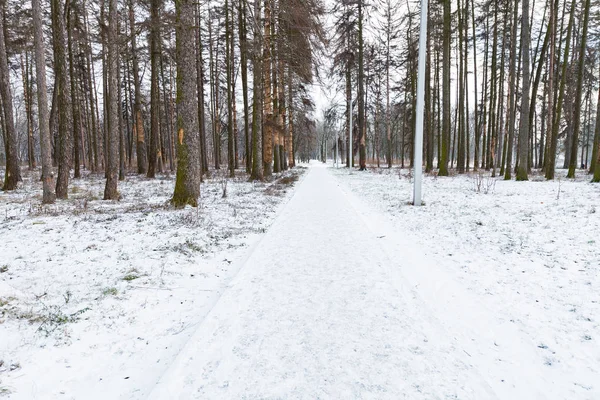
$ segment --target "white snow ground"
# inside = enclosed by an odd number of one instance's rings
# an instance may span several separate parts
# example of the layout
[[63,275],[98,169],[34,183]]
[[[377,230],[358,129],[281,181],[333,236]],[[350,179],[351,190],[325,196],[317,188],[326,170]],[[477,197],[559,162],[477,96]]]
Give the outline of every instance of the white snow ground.
[[[102,202],[104,179],[98,176],[72,181],[69,200],[41,207],[41,187],[36,174],[30,174],[24,170],[24,184],[14,193],[0,193],[0,394],[12,399],[142,399],[145,388],[150,387],[174,358],[198,323],[210,309],[241,265],[247,251],[261,237],[292,193],[289,183],[249,183],[240,178],[227,184],[227,197],[223,198],[224,179],[217,175],[202,185],[201,209],[174,210],[167,204],[173,188],[174,177],[163,177],[153,180],[131,176],[119,185],[123,198],[120,202]],[[289,179],[304,172],[301,168],[285,174]]]
[[[600,231],[600,185],[589,183],[590,176],[582,173],[575,181],[564,178],[565,171],[558,171],[559,179],[547,183],[541,176],[532,176],[529,182],[504,181],[475,175],[445,178],[425,177],[423,184],[425,207],[416,208],[409,205],[412,195],[412,182],[409,170],[372,169],[365,173],[340,169],[331,169],[345,190],[360,195],[361,201],[369,204],[368,220],[394,239],[386,242],[403,266],[401,271],[415,289],[450,329],[462,324],[473,345],[485,357],[479,361],[478,368],[498,373],[486,363],[494,357],[505,362],[517,362],[512,372],[523,376],[520,382],[538,390],[538,399],[600,399],[600,244],[598,235]],[[510,399],[529,399],[533,396],[513,395],[500,397]],[[513,333],[506,336],[505,328]]]
[[[240,221],[227,201],[219,201],[219,181],[212,181],[204,191],[210,193],[200,217],[193,210],[165,211],[166,189],[150,189],[162,196],[153,201],[149,193],[127,194],[119,207],[129,204],[131,213],[121,215],[104,203],[93,201],[91,213],[83,204],[51,218],[28,206],[27,200],[0,224],[0,244],[22,245],[6,273],[0,273],[0,298],[9,299],[0,329],[0,339],[8,332],[9,342],[0,341],[0,387],[13,391],[9,398],[236,399],[600,399],[599,249],[600,216],[596,211],[600,186],[577,181],[515,183],[474,177],[426,178],[424,182],[425,208],[409,207],[411,184],[406,171],[375,170],[363,173],[314,165],[266,234],[260,237],[282,199],[264,196],[265,187],[229,184],[242,189],[235,207],[249,207],[247,215],[270,209],[268,215],[249,222]],[[89,304],[91,309],[73,317],[76,321],[58,325],[49,337],[35,331],[41,323],[33,317],[52,315],[54,304],[67,317]],[[137,206],[142,198],[153,218],[151,222]],[[230,251],[224,243],[244,245],[253,241],[254,246]],[[121,281],[133,266],[140,279]],[[102,246],[87,251],[82,243],[96,241]],[[34,264],[52,265],[55,271],[38,271]],[[33,325],[14,319],[14,314],[36,321]],[[42,245],[44,253],[30,256],[33,247]],[[30,248],[22,248],[24,240],[35,241]],[[210,236],[232,234],[226,241]],[[43,244],[44,234],[57,243]],[[247,230],[255,232],[250,239],[242,236]],[[8,371],[15,362],[22,364],[13,371]]]
[[[472,261],[471,269],[486,269],[472,273],[475,281],[482,275],[495,284],[477,291],[451,267],[455,242],[436,237],[445,252],[439,257],[422,249],[433,244],[418,232],[432,218],[455,218],[445,223],[458,225],[462,218],[461,206],[448,206],[455,213],[446,215],[432,206],[415,210],[415,225],[410,229],[407,220],[390,218],[377,209],[387,201],[381,194],[408,189],[391,180],[378,182],[373,174],[337,171],[338,181],[324,168],[314,167],[285,209],[249,258],[244,267],[150,395],[149,399],[248,399],[279,398],[312,399],[316,398],[381,399],[591,399],[599,397],[596,342],[598,327],[593,314],[599,296],[590,289],[581,297],[563,300],[585,303],[587,317],[581,322],[589,337],[574,338],[563,354],[560,344],[569,325],[552,326],[548,320],[555,312],[545,309],[551,302],[536,308],[519,295],[520,286],[487,270],[498,267]],[[589,280],[596,278],[598,254],[593,245],[582,250]],[[541,285],[541,270],[534,274],[531,264],[515,266],[535,276],[529,286]],[[480,246],[457,248],[478,259],[487,249]],[[506,217],[523,231],[530,222],[517,213],[517,218]],[[596,188],[589,186],[588,198],[581,199],[588,205],[594,200]],[[557,293],[538,291],[542,303]],[[486,223],[494,219],[489,210],[482,209]],[[511,259],[504,259],[499,267],[511,269]],[[496,301],[487,298],[491,289],[498,293]],[[404,208],[404,201],[394,201],[394,207]],[[533,321],[535,332],[521,318]],[[561,281],[571,287],[572,276]],[[597,220],[586,227],[595,229]]]

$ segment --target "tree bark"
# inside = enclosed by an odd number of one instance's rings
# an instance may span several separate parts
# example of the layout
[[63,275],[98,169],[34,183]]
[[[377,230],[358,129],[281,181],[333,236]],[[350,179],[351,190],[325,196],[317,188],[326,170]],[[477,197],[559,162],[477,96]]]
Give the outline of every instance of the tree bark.
[[58,154],[58,174],[56,186],[56,194],[57,198],[62,199],[68,198],[68,186],[71,164],[72,142],[72,127],[69,123],[70,119],[70,98],[68,76],[66,64],[66,37],[65,20],[63,10],[63,3],[59,0],[52,0],[52,24],[53,34],[54,56],[55,88],[57,94],[58,142],[57,148]]
[[205,100],[204,83],[204,67],[201,42],[202,37],[201,34],[201,22],[199,4],[196,8],[196,22],[197,26],[196,33],[197,65],[197,80],[198,102],[198,119],[200,139],[201,174],[208,172],[208,156],[206,138],[205,111],[204,100]]
[[443,119],[442,134],[440,154],[439,176],[448,176],[448,155],[451,124],[450,99],[450,73],[451,57],[450,53],[451,39],[451,0],[443,0],[443,71],[442,76],[443,108]]
[[2,102],[4,114],[5,130],[4,128],[5,136],[6,172],[3,187],[3,191],[15,190],[21,178],[18,155],[17,144],[17,135],[14,122],[13,103],[12,95],[10,85],[8,61],[7,57],[5,36],[4,15],[5,4],[3,0],[0,5],[2,9],[0,16],[0,94],[2,98]]
[[253,65],[253,97],[252,120],[252,170],[250,180],[263,180],[261,141],[262,132],[261,129],[262,115],[261,82],[263,75],[262,67],[264,61],[261,57],[261,35],[259,31],[261,26],[260,22],[261,10],[260,1],[254,1],[254,19],[253,23],[254,33],[254,38],[252,59]]
[[233,60],[231,52],[232,47],[233,25],[231,21],[233,19],[230,15],[230,4],[229,0],[225,0],[224,9],[225,7],[225,40],[226,42],[225,59],[227,94],[227,122],[228,144],[228,161],[229,177],[235,177],[235,160],[233,122],[233,98],[232,93],[234,89],[232,72],[233,66]]
[[109,13],[107,47],[108,52],[107,57],[108,76],[107,79],[108,86],[107,109],[104,110],[108,117],[107,142],[107,152],[106,183],[104,193],[104,200],[118,200],[119,196],[117,189],[118,181],[119,159],[119,137],[118,84],[117,72],[118,68],[118,29],[117,0],[109,0]]
[[248,77],[248,65],[247,54],[248,50],[247,35],[247,13],[246,9],[247,5],[245,0],[238,0],[238,26],[239,36],[240,58],[240,65],[242,84],[242,91],[244,110],[243,114],[244,126],[245,150],[246,169],[247,173],[251,173],[252,169],[252,146],[250,134],[249,119]]
[[579,59],[577,75],[577,84],[575,98],[574,125],[571,149],[571,155],[567,178],[575,178],[575,171],[577,167],[577,158],[579,133],[581,122],[581,112],[582,104],[583,84],[586,52],[590,7],[590,0],[586,0],[584,4],[583,29],[582,36],[580,39]]
[[69,6],[67,12],[67,25],[69,69],[70,82],[72,123],[73,129],[73,136],[74,176],[76,179],[81,178],[81,172],[80,168],[81,164],[81,148],[80,144],[81,134],[81,129],[79,107],[76,84],[77,83],[75,74],[74,59],[73,40],[74,9],[69,0]]
[[523,0],[522,5],[521,51],[522,55],[522,98],[520,119],[519,142],[519,164],[517,169],[516,180],[521,181],[528,180],[528,171],[529,121],[528,108],[530,100],[530,41],[529,18],[529,0]]
[[265,0],[264,23],[263,67],[263,116],[264,120],[262,125],[263,133],[263,171],[264,177],[268,179],[272,176],[273,168],[273,131],[271,126],[273,116],[272,99],[271,76],[271,0]]
[[365,91],[364,54],[364,50],[363,27],[364,23],[363,19],[363,0],[358,0],[358,122],[357,120],[358,126],[357,133],[359,145],[359,162],[361,171],[366,170],[366,153],[365,108]]
[[150,116],[151,120],[150,133],[150,148],[148,152],[148,164],[147,177],[151,179],[155,177],[160,155],[160,93],[159,89],[160,49],[159,45],[160,41],[160,14],[161,0],[152,0],[150,14],[150,45],[151,77],[151,95]]
[[36,162],[34,150],[32,106],[31,89],[29,71],[29,57],[28,52],[25,52],[25,62],[22,54],[20,57],[21,70],[23,87],[23,95],[27,124],[27,143],[28,167],[30,171],[36,169]]
[[172,203],[178,207],[189,205],[197,207],[200,194],[200,171],[198,121],[198,108],[196,82],[197,73],[196,68],[196,61],[194,11],[195,3],[191,0],[175,0],[177,21],[176,26],[177,81],[177,153],[178,157],[176,183]]
[[53,204],[56,198],[54,186],[54,176],[52,170],[51,139],[50,135],[49,118],[47,99],[46,66],[44,42],[43,36],[42,15],[40,0],[32,0],[32,11],[36,71],[38,110],[38,120],[40,135],[41,161],[42,163],[43,204]]

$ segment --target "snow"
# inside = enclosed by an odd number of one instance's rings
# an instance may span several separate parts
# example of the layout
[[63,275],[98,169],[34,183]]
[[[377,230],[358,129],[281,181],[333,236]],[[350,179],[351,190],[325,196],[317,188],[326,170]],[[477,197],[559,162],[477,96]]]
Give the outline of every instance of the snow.
[[[518,364],[504,371],[527,377],[520,382],[537,390],[537,396],[508,394],[500,398],[595,399],[600,397],[600,320],[600,248],[597,237],[600,227],[600,216],[596,210],[600,186],[589,183],[589,176],[582,174],[574,181],[565,179],[563,171],[559,171],[560,178],[546,183],[540,176],[533,176],[530,182],[503,181],[476,174],[446,178],[427,176],[422,184],[426,206],[419,208],[410,206],[412,183],[409,170],[373,169],[365,173],[331,170],[347,191],[357,194],[370,208],[369,219],[393,239],[386,242],[397,258],[419,267],[402,267],[401,271],[449,329],[454,330],[462,324],[462,332],[471,334],[473,347],[483,354],[478,366],[493,373],[504,372],[491,362],[495,354],[485,354],[486,350],[496,350],[498,358]],[[487,194],[477,191],[477,181],[490,188]]]
[[303,399],[326,398],[389,399],[600,399],[600,304],[599,187],[584,176],[547,182],[535,175],[530,182],[505,181],[475,174],[445,178],[426,175],[423,188],[425,207],[409,206],[412,184],[409,170],[375,168],[361,172],[314,163],[293,190],[283,183],[267,184],[229,181],[226,198],[222,198],[224,178],[217,176],[203,184],[202,209],[173,210],[166,204],[173,185],[172,177],[152,181],[131,176],[122,187],[122,202],[97,201],[104,182],[98,177],[75,182],[73,199],[48,208],[39,207],[39,185],[31,175],[17,193],[0,194],[0,266],[8,266],[0,275],[0,392],[7,390],[11,399],[118,399]]
[[[24,172],[25,183],[15,193],[0,193],[0,335],[0,392],[8,393],[11,399],[143,398],[142,390],[155,380],[175,356],[194,328],[215,303],[231,278],[238,270],[246,253],[269,227],[281,206],[291,195],[290,186],[278,180],[271,184],[246,182],[245,176],[227,182],[227,198],[222,197],[226,180],[219,174],[202,184],[201,209],[175,210],[168,205],[175,177],[164,176],[154,180],[131,176],[119,184],[123,199],[119,202],[100,201],[105,183],[101,176],[92,176],[73,181],[68,201],[58,201],[54,206],[41,206],[41,187],[37,174]],[[300,168],[284,175],[291,177],[302,174],[304,170]]]
[[[516,279],[502,282],[492,269],[512,266],[503,256],[497,260],[499,266],[480,261],[481,244],[471,247],[437,237],[441,253],[428,252],[436,217],[453,233],[452,225],[463,219],[463,209],[484,198],[472,192],[468,179],[426,179],[426,189],[435,184],[440,191],[428,191],[430,198],[442,193],[462,199],[463,204],[449,205],[447,214],[431,200],[427,208],[415,209],[406,205],[410,186],[407,180],[399,184],[397,176],[331,170],[338,180],[323,168],[313,168],[292,199],[227,291],[150,395],[150,399],[187,398],[361,398],[562,399],[567,398],[592,399],[598,396],[597,346],[583,337],[563,355],[560,345],[564,330],[574,327],[562,323],[557,331],[549,322],[555,312],[544,308],[520,307],[525,300],[517,295]],[[590,196],[581,198],[587,205],[594,199],[596,187],[579,182],[564,186],[563,203],[584,185]],[[467,273],[451,265],[463,256],[471,258],[471,283],[461,276]],[[501,223],[516,223],[512,229],[525,230],[529,221],[507,213]],[[529,193],[537,183],[509,184],[514,192]],[[544,282],[533,281],[531,287],[540,287],[535,296],[545,302]],[[589,246],[582,250],[591,270],[597,253],[588,254]],[[591,338],[598,332],[596,322],[585,320]],[[557,340],[541,345],[541,334],[549,334]],[[589,289],[586,301],[594,302],[598,295]],[[389,208],[404,210],[390,219]],[[481,288],[484,275],[491,285]],[[494,218],[486,209],[486,224]],[[499,197],[498,207],[510,203]],[[293,247],[286,235],[293,231]],[[563,283],[571,286],[570,276]],[[499,193],[505,185],[497,183]],[[489,193],[489,200],[499,196]]]

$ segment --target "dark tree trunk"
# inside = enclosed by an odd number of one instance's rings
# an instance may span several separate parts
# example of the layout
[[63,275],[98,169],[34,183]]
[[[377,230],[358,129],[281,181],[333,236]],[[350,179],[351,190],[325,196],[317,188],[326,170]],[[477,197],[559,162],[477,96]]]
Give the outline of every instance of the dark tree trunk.
[[583,32],[580,41],[579,58],[577,76],[577,82],[575,98],[574,125],[571,149],[571,154],[567,178],[575,178],[575,171],[577,167],[577,158],[579,133],[581,122],[581,115],[582,101],[583,85],[586,51],[588,27],[589,22],[590,4],[590,0],[585,0],[583,12]]
[[154,178],[157,172],[160,153],[160,93],[159,89],[160,49],[160,14],[161,0],[151,0],[150,20],[151,24],[149,41],[150,39],[151,81],[151,97],[150,116],[151,120],[150,133],[150,148],[148,152],[148,165],[147,178]]
[[107,149],[108,161],[106,171],[106,183],[104,193],[104,200],[118,200],[119,196],[117,189],[118,180],[119,158],[119,138],[120,134],[119,130],[118,89],[118,31],[117,0],[109,0],[109,15],[107,45],[108,49],[107,60],[107,65],[108,69],[107,73],[108,93],[107,102],[108,108],[104,110],[107,115],[108,126],[107,133]]
[[176,26],[177,84],[177,152],[178,158],[176,183],[172,203],[176,206],[181,207],[187,205],[197,207],[200,194],[200,177],[201,173],[199,153],[197,83],[194,12],[195,6],[193,0],[175,0],[177,21]]
[[448,163],[449,145],[451,125],[450,98],[450,71],[451,57],[450,53],[451,39],[451,4],[450,0],[443,0],[443,75],[442,80],[443,90],[443,117],[442,136],[441,140],[439,176],[448,176]]
[[9,78],[9,71],[6,48],[4,18],[4,10],[5,6],[4,1],[0,4],[2,9],[0,15],[0,92],[4,114],[4,122],[6,165],[6,172],[3,187],[3,191],[16,190],[18,183],[21,179],[17,146],[17,135],[14,122],[13,102]]
[[366,170],[366,148],[365,115],[365,87],[364,59],[363,18],[363,0],[358,0],[358,122],[357,120],[358,126],[357,133],[359,145],[359,158],[360,170]]
[[66,54],[66,34],[64,10],[64,6],[60,0],[52,0],[52,18],[54,57],[55,87],[57,93],[58,141],[57,149],[58,153],[58,174],[56,188],[56,196],[60,199],[66,199],[68,196],[68,186],[71,164],[72,142],[72,127],[70,124],[70,98]]

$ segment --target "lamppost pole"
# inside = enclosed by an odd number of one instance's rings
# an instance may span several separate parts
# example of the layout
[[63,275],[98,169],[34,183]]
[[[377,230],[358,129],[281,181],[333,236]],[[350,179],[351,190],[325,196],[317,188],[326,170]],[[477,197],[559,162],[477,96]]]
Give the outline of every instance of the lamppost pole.
[[354,167],[353,166],[353,103],[351,100],[350,105],[350,109],[349,124],[350,122],[349,131],[349,158],[350,168]]
[[428,14],[428,0],[421,0],[420,34],[419,39],[418,74],[417,95],[416,124],[414,150],[414,183],[413,204],[419,207],[422,203],[422,174],[423,152],[423,139],[424,107],[425,77],[426,51],[426,45]]

